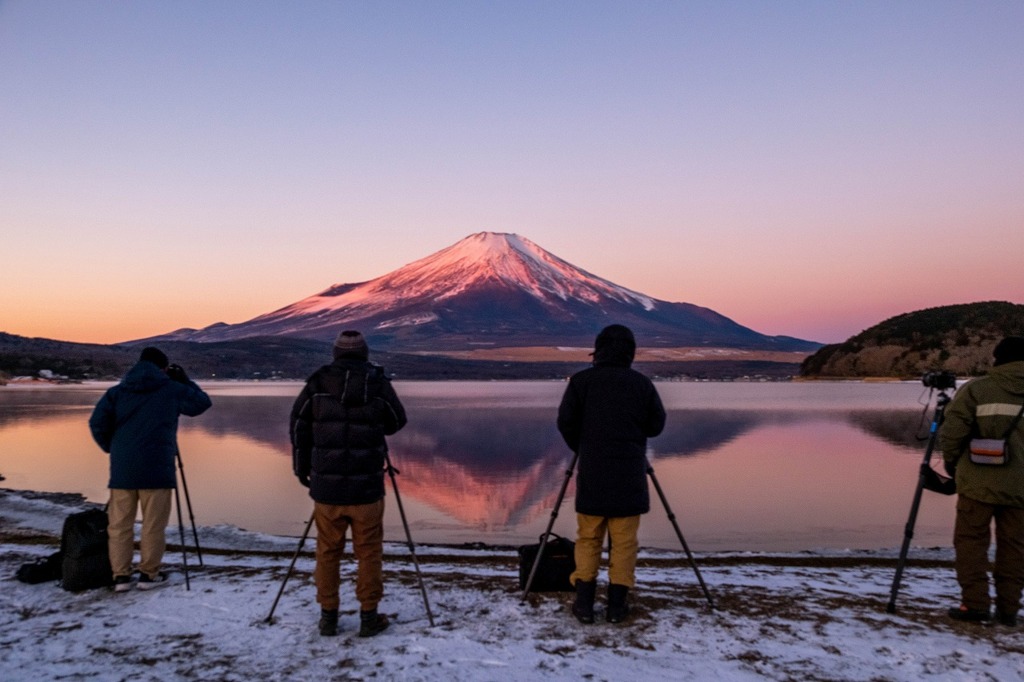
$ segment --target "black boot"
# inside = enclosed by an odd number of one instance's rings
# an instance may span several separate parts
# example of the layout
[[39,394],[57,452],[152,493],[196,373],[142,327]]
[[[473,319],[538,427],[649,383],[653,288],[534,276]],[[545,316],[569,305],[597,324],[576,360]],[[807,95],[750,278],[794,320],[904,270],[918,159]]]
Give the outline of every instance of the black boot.
[[608,590],[608,600],[606,614],[606,620],[610,623],[619,623],[625,620],[629,614],[629,608],[627,604],[628,587],[624,585],[610,584]]
[[381,633],[389,626],[389,621],[386,616],[378,613],[376,609],[360,612],[360,624],[359,637],[371,637]]
[[575,602],[572,607],[572,612],[579,622],[585,624],[590,624],[594,622],[594,604],[596,592],[596,580],[590,581],[577,580],[575,584],[576,594]]
[[319,622],[319,631],[321,636],[336,636],[338,633],[338,609],[332,610],[322,610]]

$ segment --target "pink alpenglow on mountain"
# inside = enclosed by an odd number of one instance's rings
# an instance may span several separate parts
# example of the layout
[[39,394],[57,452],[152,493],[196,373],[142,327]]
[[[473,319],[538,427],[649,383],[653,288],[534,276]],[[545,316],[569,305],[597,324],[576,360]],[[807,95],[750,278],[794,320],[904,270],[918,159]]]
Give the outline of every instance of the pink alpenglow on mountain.
[[280,309],[237,324],[219,323],[199,330],[183,329],[152,339],[211,342],[258,336],[289,336],[329,341],[343,328],[361,329],[373,348],[401,351],[530,346],[589,346],[600,329],[613,322],[630,326],[647,347],[707,346],[784,351],[811,351],[817,344],[792,338],[761,335],[711,310],[687,303],[664,302],[598,277],[550,253],[528,239],[515,234],[482,232],[371,281],[334,285],[321,292]]

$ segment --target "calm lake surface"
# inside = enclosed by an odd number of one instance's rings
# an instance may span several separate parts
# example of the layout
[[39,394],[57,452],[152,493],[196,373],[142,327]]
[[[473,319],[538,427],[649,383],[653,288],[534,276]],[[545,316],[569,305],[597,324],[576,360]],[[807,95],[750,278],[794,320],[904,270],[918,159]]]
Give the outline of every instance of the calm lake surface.
[[[687,542],[694,551],[895,548],[901,544],[932,412],[927,391],[918,383],[657,383],[669,415],[665,433],[650,442],[649,457]],[[572,455],[555,429],[555,412],[566,384],[559,382],[395,382],[409,416],[409,426],[389,439],[401,496],[416,543],[520,544],[537,540],[549,521]],[[302,383],[204,383],[215,405],[200,418],[182,418],[179,439],[193,509],[198,525],[230,524],[256,531],[299,536],[311,512],[311,500],[292,474],[287,415]],[[108,384],[39,387],[0,386],[0,471],[8,488],[83,493],[90,501],[105,502],[109,460],[91,440],[87,424],[92,408]],[[951,546],[955,498],[925,492],[913,539],[916,546]],[[652,510],[641,523],[641,544],[647,548],[681,548],[652,485]],[[574,476],[553,530],[570,538],[575,535]],[[385,539],[404,542],[405,536],[389,482]]]

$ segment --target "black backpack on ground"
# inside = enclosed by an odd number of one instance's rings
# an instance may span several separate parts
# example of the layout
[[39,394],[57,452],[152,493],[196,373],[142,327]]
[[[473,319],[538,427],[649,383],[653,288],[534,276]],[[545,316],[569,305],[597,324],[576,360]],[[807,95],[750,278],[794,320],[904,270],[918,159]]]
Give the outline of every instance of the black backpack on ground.
[[108,550],[107,515],[104,509],[92,509],[70,515],[64,522],[61,541],[62,565],[62,588],[71,591],[78,591],[112,585],[112,572]]

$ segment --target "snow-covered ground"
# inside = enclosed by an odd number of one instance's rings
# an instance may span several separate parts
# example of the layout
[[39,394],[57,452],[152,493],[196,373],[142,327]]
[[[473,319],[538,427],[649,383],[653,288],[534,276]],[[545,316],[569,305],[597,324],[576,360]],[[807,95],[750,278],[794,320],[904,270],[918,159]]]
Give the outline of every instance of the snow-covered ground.
[[[509,549],[418,546],[417,551],[436,624],[430,627],[407,546],[400,541],[386,546],[386,595],[381,610],[393,618],[393,626],[376,638],[356,638],[358,618],[350,580],[344,589],[340,637],[323,639],[315,632],[318,613],[312,582],[312,541],[307,544],[270,625],[265,622],[298,540],[250,533],[227,527],[199,528],[205,566],[199,567],[190,553],[191,591],[178,571],[163,589],[115,594],[104,589],[72,594],[51,583],[27,586],[13,577],[18,565],[54,551],[64,517],[85,505],[79,498],[0,491],[0,680],[591,680],[1024,680],[1024,629],[954,623],[943,615],[958,595],[948,550],[913,549],[895,616],[885,612],[894,571],[894,552],[842,552],[779,554],[697,554],[698,565],[718,608],[711,610],[682,552],[642,553],[632,617],[624,624],[579,625],[568,613],[571,594],[534,594],[524,603],[518,588],[516,551]],[[181,551],[170,549],[166,559],[180,569]]]

